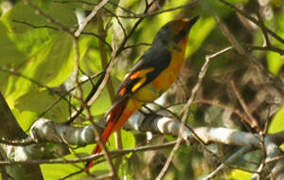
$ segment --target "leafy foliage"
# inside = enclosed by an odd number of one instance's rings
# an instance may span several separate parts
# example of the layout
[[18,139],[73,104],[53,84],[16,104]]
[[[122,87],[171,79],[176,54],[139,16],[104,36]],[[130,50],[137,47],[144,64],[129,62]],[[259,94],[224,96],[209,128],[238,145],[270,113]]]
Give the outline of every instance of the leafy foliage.
[[[78,90],[70,91],[76,86],[74,74],[76,53],[74,39],[70,32],[61,29],[67,27],[74,31],[80,25],[78,21],[80,15],[86,16],[98,2],[94,0],[80,1],[52,1],[36,0],[32,1],[42,12],[37,10],[21,1],[10,2],[12,7],[6,13],[2,8],[0,19],[0,89],[19,123],[25,132],[41,116],[59,122],[66,122],[75,108],[80,108],[81,102],[78,97]],[[187,59],[186,66],[190,65],[188,75],[184,71],[181,77],[185,76],[185,95],[180,91],[176,91],[177,96],[187,97],[196,79],[196,75],[203,63],[206,55],[211,54],[231,44],[221,32],[214,16],[220,18],[243,44],[252,44],[256,46],[263,44],[262,31],[249,21],[240,18],[239,14],[218,0],[213,1],[204,1],[194,6],[189,6],[151,16],[146,14],[142,22],[127,41],[126,46],[135,45],[142,43],[151,43],[155,34],[162,25],[175,18],[188,17],[198,14],[202,16],[191,32],[187,49]],[[79,43],[80,80],[87,80],[82,84],[83,98],[85,98],[99,78],[87,79],[103,71],[105,67],[102,61],[103,51],[108,61],[112,56],[112,52],[107,44],[110,44],[113,49],[117,48],[125,37],[124,30],[128,35],[137,19],[129,16],[143,14],[144,2],[120,0],[107,4],[103,10],[99,11],[98,17],[90,22],[78,39]],[[208,97],[218,98],[222,91],[226,91],[222,85],[227,84],[226,78],[233,76],[231,72],[242,74],[246,64],[235,52],[217,59],[210,67],[209,74],[202,89]],[[167,178],[172,179],[188,177],[199,177],[208,174],[217,164],[210,166],[202,152],[197,152],[184,147],[178,153],[177,158],[173,163],[173,167]],[[111,75],[112,85],[116,88],[122,78],[148,46],[137,46],[126,49],[119,54],[117,63]],[[276,77],[283,78],[283,55],[276,51],[266,49],[262,51],[249,51]],[[283,1],[271,1],[268,5],[273,15],[273,19],[266,19],[266,14],[262,15],[265,24],[279,36],[284,38],[284,20]],[[58,179],[79,170],[84,167],[84,162],[74,164],[55,164],[41,165],[43,176],[47,179]],[[231,127],[231,122],[227,124],[223,121],[212,122],[213,115],[206,121],[199,119],[205,119],[206,113],[211,111],[216,114],[215,119],[222,119],[224,114],[217,113],[220,108],[211,109],[207,107],[195,105],[192,117],[197,125],[221,125]],[[98,120],[106,113],[112,102],[112,92],[106,87],[90,109],[94,120]],[[129,168],[135,163],[143,163],[146,167],[150,165],[141,154],[137,155],[130,153],[124,157],[119,168],[119,177],[133,178],[136,170]],[[144,135],[123,131],[122,136],[123,148],[131,148],[145,144]],[[283,107],[272,119],[269,129],[270,134],[284,130]],[[150,12],[176,7],[186,4],[187,0],[180,1],[158,1]],[[234,169],[229,173],[219,175],[227,179],[249,179],[252,174]],[[93,145],[76,148],[71,153],[63,158],[69,159],[76,158],[90,153]],[[254,14],[252,5],[250,0],[235,0],[230,3],[241,6],[250,14]],[[91,171],[97,175],[105,174],[110,170],[106,161],[96,166]],[[274,39],[270,43],[275,47],[283,50],[284,44]],[[116,149],[115,138],[111,136],[108,146],[111,151]],[[80,126],[90,123],[84,122],[86,111],[76,122]],[[154,142],[168,141],[172,138],[159,137],[154,138]],[[99,31],[98,18],[102,18],[104,32]],[[84,172],[70,179],[79,179],[87,176]],[[161,151],[160,157],[168,157],[169,150]],[[239,87],[249,99],[251,97],[246,88]],[[231,98],[223,95],[220,101]],[[232,127],[245,128],[237,123]],[[143,169],[136,174],[142,174],[147,171]],[[105,37],[105,42],[101,42],[99,37]],[[230,154],[232,149],[222,152]],[[123,18],[112,14],[129,17]],[[119,28],[122,24],[126,29]],[[104,50],[99,49],[104,45]],[[220,88],[214,88],[219,84]],[[247,159],[253,159],[254,155]]]

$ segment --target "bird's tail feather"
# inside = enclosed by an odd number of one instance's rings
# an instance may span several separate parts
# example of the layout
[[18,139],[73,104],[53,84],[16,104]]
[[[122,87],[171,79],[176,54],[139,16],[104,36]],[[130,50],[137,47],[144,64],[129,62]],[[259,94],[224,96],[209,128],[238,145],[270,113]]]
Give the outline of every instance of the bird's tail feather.
[[[102,140],[105,144],[111,134],[113,132],[117,130],[121,127],[122,127],[125,122],[132,114],[136,109],[126,109],[129,99],[130,98],[126,98],[113,105],[108,114],[108,121],[106,127],[103,132],[102,135]],[[102,148],[98,143],[91,154],[96,154],[101,152],[102,150]],[[89,161],[86,166],[88,171],[93,165],[95,161]]]

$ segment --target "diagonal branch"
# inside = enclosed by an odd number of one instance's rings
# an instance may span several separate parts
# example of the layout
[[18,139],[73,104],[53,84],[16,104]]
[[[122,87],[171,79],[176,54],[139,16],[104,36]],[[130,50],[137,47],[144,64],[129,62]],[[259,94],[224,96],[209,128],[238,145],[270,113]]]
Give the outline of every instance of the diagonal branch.
[[59,29],[63,30],[64,31],[70,33],[68,34],[72,34],[72,30],[68,27],[58,21],[52,17],[48,14],[46,13],[42,10],[35,4],[33,3],[29,0],[24,0],[25,3],[31,7],[38,13],[43,16],[49,21],[53,24],[59,27]]
[[284,39],[279,36],[274,32],[267,27],[265,26],[260,22],[256,19],[244,12],[230,3],[224,0],[220,0],[222,3],[230,7],[248,19],[257,25],[263,30],[261,31],[265,31],[267,32],[273,37],[277,40],[282,43],[284,43]]
[[102,8],[107,4],[109,0],[102,0],[98,5],[94,7],[92,11],[85,19],[82,23],[74,33],[75,38],[76,37],[79,37],[89,22],[97,15],[98,11]]
[[253,148],[250,146],[245,146],[241,148],[233,154],[221,164],[213,171],[208,175],[204,178],[202,179],[205,180],[209,180],[214,178],[217,174],[219,172],[225,168],[227,166],[231,164],[235,161],[240,157],[244,155],[244,154],[248,152]]
[[[180,129],[178,138],[177,142],[174,147],[163,168],[160,173],[157,177],[156,179],[159,180],[163,179],[165,175],[169,168],[170,164],[174,157],[174,156],[179,148],[183,139],[182,134],[183,130],[184,132],[185,123],[189,114],[189,108],[192,104],[199,89],[204,78],[210,63],[212,59],[232,49],[232,47],[228,47],[226,48],[221,50],[214,54],[206,56],[206,60],[202,67],[200,72],[198,76],[198,80],[196,84],[192,90],[191,96],[184,107],[182,111],[184,114],[182,120],[182,124]],[[203,142],[195,133],[193,130],[192,132],[195,136],[200,142]]]

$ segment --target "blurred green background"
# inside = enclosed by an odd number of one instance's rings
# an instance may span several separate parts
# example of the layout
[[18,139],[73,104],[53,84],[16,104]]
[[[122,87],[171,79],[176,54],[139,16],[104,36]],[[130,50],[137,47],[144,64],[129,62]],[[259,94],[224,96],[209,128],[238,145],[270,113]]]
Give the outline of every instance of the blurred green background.
[[[51,22],[22,1],[13,1],[1,0],[0,16],[0,90],[6,99],[12,111],[22,128],[27,131],[36,119],[45,112],[43,116],[58,122],[63,122],[67,120],[72,109],[67,101],[79,108],[80,103],[77,99],[68,97],[78,92],[74,91],[68,95],[64,95],[70,87],[74,87],[74,43],[71,35],[59,29],[57,25]],[[145,17],[132,36],[128,40],[125,46],[139,45],[122,51],[112,72],[112,83],[116,90],[123,77],[149,46],[156,32],[166,23],[172,19],[200,15],[201,18],[191,31],[187,48],[186,65],[180,79],[185,78],[182,84],[185,91],[177,91],[179,99],[169,99],[169,103],[183,102],[190,95],[190,91],[196,80],[197,74],[205,60],[205,56],[216,52],[231,45],[218,26],[214,16],[222,20],[237,39],[243,45],[262,46],[264,42],[263,34],[260,28],[218,0],[203,0],[188,6],[167,12]],[[117,6],[118,5],[137,14],[142,14],[145,6],[144,1],[132,0],[111,0],[100,13],[99,17],[103,22],[106,38],[106,42],[114,48],[120,44],[124,36],[120,24],[124,26],[124,30],[128,33],[138,18],[126,17],[134,15]],[[166,179],[199,179],[212,171],[221,161],[216,161],[197,146],[190,147],[182,146],[175,158]],[[119,167],[119,176],[128,179],[150,179],[156,176],[169,154],[170,148],[154,152],[130,154],[124,157]],[[79,15],[86,16],[99,1],[93,0],[76,1],[52,0],[32,0],[41,10],[60,23],[72,29],[77,29]],[[262,4],[262,0],[235,0],[229,2],[243,10],[249,15],[255,17],[256,12],[260,13],[264,24],[281,37],[284,38],[284,0],[268,0],[266,4]],[[210,67],[202,89],[208,97],[216,97],[218,81],[223,81],[219,76],[235,78],[227,75],[237,72],[241,74],[247,71],[247,64],[238,53],[235,51],[216,58]],[[80,63],[81,75],[91,76],[103,71],[98,38],[92,35],[82,34],[79,39]],[[271,74],[272,78],[284,79],[283,56],[279,52],[263,50],[248,50]],[[219,120],[211,122],[213,117],[220,119],[222,114],[218,108],[211,110],[207,104],[206,111],[200,106],[192,107],[192,115],[189,121],[196,126],[230,126]],[[84,163],[73,164],[60,164],[40,165],[45,179],[59,179],[82,168]],[[106,87],[98,100],[91,106],[91,112],[95,120],[103,116],[111,105],[111,100],[108,89]],[[123,148],[130,148],[146,144],[144,134],[122,130]],[[158,0],[149,11],[152,12],[182,6],[191,1],[185,0]],[[251,173],[229,167],[224,172],[220,173],[216,179],[250,179]],[[271,118],[269,133],[284,131],[284,107]],[[249,169],[254,168],[259,159],[259,153],[253,152],[248,154],[235,164]],[[72,153],[64,158],[74,158],[91,152],[93,145],[85,147],[73,147]],[[221,147],[221,151],[216,143],[209,146],[218,153],[224,153],[224,159],[237,147],[227,146]],[[109,171],[107,163],[101,163],[91,170],[96,175],[105,173]],[[85,31],[101,35],[98,29],[97,17],[87,27]],[[173,137],[158,135],[150,142],[154,144],[173,140]],[[88,81],[82,86],[85,98],[93,85]],[[284,44],[271,38],[272,45],[283,50]],[[76,125],[83,126],[89,123],[82,117],[77,120]],[[107,144],[111,150],[115,149],[115,141],[113,136]],[[62,95],[68,101],[61,100],[47,112],[47,108],[58,100]],[[109,61],[112,52],[108,46],[104,45],[107,58]],[[81,179],[88,176],[82,173],[68,179]],[[205,118],[210,109],[212,115],[210,121],[198,120]],[[232,127],[244,130],[244,128],[235,125]],[[121,18],[112,16],[121,14]],[[245,99],[252,97],[246,94]],[[243,89],[239,83],[238,88]],[[140,46],[139,43],[147,43]],[[98,78],[94,78],[94,84]]]

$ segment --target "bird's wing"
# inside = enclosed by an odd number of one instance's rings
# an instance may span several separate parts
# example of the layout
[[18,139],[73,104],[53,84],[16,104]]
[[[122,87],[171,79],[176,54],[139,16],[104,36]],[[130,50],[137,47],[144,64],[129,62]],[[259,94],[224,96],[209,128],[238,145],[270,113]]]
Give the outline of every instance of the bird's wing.
[[122,98],[123,97],[128,96],[136,92],[142,87],[146,85],[150,82],[154,80],[161,72],[169,66],[171,59],[171,54],[169,50],[165,48],[150,48],[140,59],[138,63],[133,67],[130,73],[129,73],[121,84],[119,89],[117,93],[118,99]]

